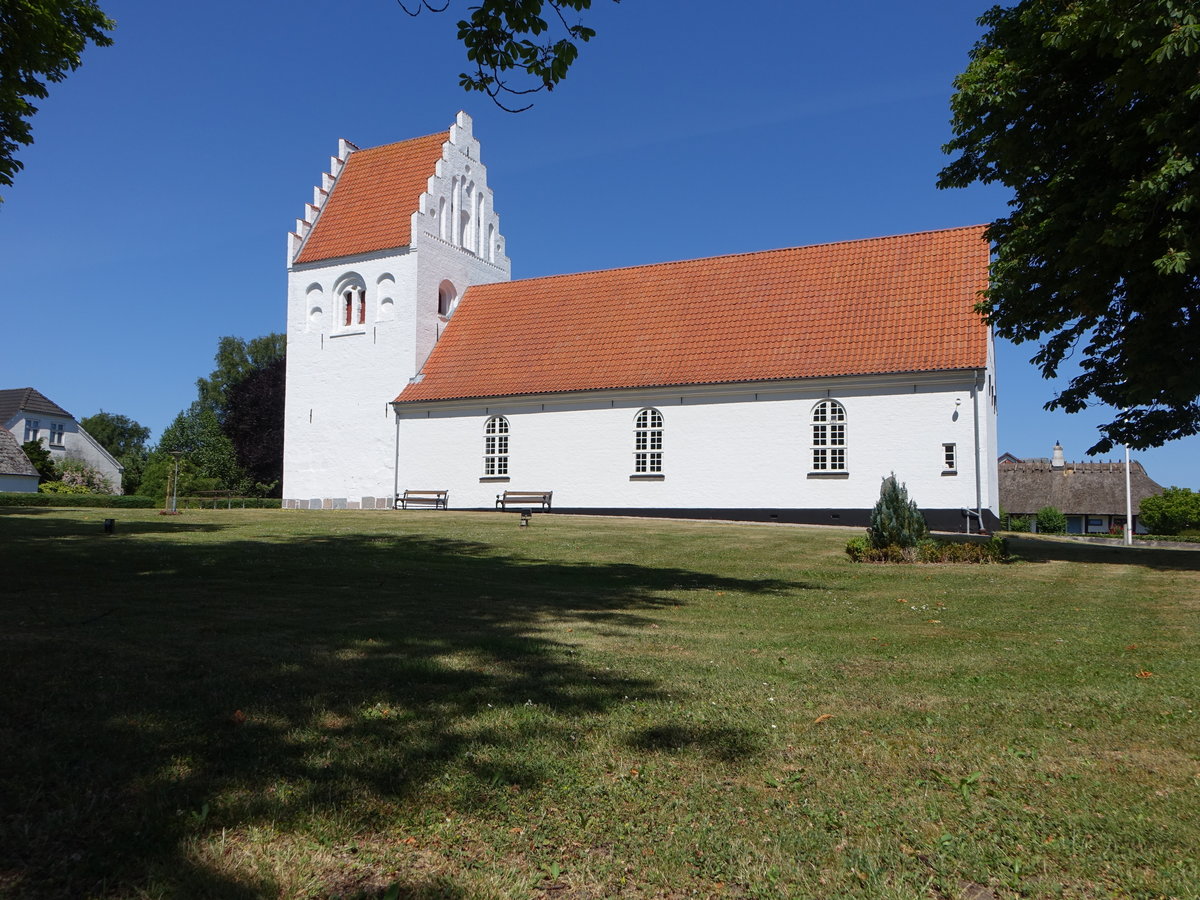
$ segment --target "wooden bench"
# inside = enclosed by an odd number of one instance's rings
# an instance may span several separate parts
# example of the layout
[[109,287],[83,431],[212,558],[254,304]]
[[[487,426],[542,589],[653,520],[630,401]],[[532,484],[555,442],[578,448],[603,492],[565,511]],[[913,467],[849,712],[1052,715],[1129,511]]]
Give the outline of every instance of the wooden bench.
[[547,510],[551,508],[552,491],[506,491],[496,497],[496,508],[506,509],[511,506],[529,507],[536,504]]
[[446,509],[448,505],[448,490],[405,490],[402,495],[397,495],[396,501],[399,509],[407,509],[410,505],[431,507],[435,509]]

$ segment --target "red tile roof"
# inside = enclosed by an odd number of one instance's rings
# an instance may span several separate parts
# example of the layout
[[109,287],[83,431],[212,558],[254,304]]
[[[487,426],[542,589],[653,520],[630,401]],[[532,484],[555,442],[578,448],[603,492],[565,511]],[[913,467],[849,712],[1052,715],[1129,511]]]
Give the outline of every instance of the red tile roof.
[[374,148],[353,151],[349,156],[295,262],[308,263],[337,257],[411,245],[411,217],[442,153],[442,144],[449,139],[448,131]]
[[470,287],[423,368],[423,379],[406,387],[397,399],[408,402],[589,390],[977,368],[986,366],[988,331],[974,307],[987,283],[989,247],[981,226]]

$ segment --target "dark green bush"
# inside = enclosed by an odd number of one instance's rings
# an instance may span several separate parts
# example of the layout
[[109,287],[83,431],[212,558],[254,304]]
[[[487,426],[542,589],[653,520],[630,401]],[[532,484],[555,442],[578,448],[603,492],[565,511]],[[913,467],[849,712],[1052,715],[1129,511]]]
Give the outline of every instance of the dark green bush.
[[984,563],[1001,562],[1007,558],[1007,548],[1003,538],[993,537],[986,542],[927,541],[920,544],[917,549],[917,561],[928,563]]
[[35,507],[145,509],[153,508],[157,505],[153,498],[135,495],[25,493],[0,493],[0,507]]
[[1018,516],[1008,516],[1005,530],[1016,532],[1029,532],[1031,527],[1030,518]]
[[1153,533],[1164,535],[1175,535],[1185,530],[1200,527],[1200,493],[1196,493],[1187,488],[1169,487],[1160,494],[1146,498],[1140,502],[1140,522]]
[[1046,506],[1039,510],[1036,515],[1037,529],[1039,533],[1052,534],[1065,534],[1067,529],[1066,515],[1053,506]]
[[903,548],[895,544],[880,548],[872,547],[866,538],[859,537],[850,539],[846,546],[846,554],[855,562],[888,563],[970,563],[977,564],[1003,562],[1007,557],[1007,546],[1002,538],[994,537],[986,542],[968,542],[923,540],[912,548]]
[[882,549],[892,546],[907,548],[915,547],[928,533],[927,525],[915,502],[909,499],[905,485],[897,481],[893,472],[882,483],[880,497],[872,511],[867,536],[872,548]]

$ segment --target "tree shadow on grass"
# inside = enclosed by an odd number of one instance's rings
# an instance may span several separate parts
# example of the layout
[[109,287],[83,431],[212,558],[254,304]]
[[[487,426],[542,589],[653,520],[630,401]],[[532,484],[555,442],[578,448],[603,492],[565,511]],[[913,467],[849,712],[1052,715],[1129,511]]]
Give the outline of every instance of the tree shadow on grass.
[[1107,544],[1097,544],[1068,540],[1006,535],[1009,552],[1020,561],[1040,563],[1054,561],[1064,561],[1121,565],[1132,565],[1161,570],[1200,571],[1200,545],[1195,549],[1168,549],[1136,546],[1130,547]]
[[641,730],[631,736],[628,741],[629,746],[643,751],[676,752],[695,750],[710,758],[726,763],[739,763],[755,755],[761,748],[761,741],[747,729],[723,727],[670,724],[665,724]]
[[[505,554],[486,543],[406,535],[324,534],[279,543],[222,540],[213,525],[195,543],[154,537],[177,529],[175,523],[123,524],[129,539],[64,540],[63,523],[37,519],[0,523],[0,569],[7,577],[0,609],[0,652],[5,660],[0,699],[0,887],[11,897],[103,896],[145,887],[170,896],[262,896],[282,891],[267,875],[250,876],[234,865],[201,867],[187,852],[190,839],[258,826],[277,832],[311,827],[314,813],[326,813],[365,831],[389,828],[405,800],[418,805],[452,770],[474,772],[482,790],[533,787],[552,777],[557,758],[570,754],[576,719],[604,713],[629,696],[657,698],[655,682],[584,661],[570,634],[595,623],[642,625],[649,610],[677,603],[680,591],[776,592],[804,586],[786,582],[722,577],[670,567],[537,561]],[[652,733],[637,738],[648,747],[692,743],[717,756],[740,746],[738,735]],[[428,897],[429,874],[397,866],[403,896]],[[438,880],[437,895],[454,896],[455,886]]]

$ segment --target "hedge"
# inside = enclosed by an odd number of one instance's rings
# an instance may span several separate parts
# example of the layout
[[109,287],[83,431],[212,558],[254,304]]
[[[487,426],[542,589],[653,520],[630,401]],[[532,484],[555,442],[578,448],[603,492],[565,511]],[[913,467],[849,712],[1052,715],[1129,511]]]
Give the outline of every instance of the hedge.
[[0,492],[0,507],[53,507],[76,508],[90,507],[136,509],[151,509],[159,505],[153,498],[135,495],[74,494],[24,493],[20,492]]

